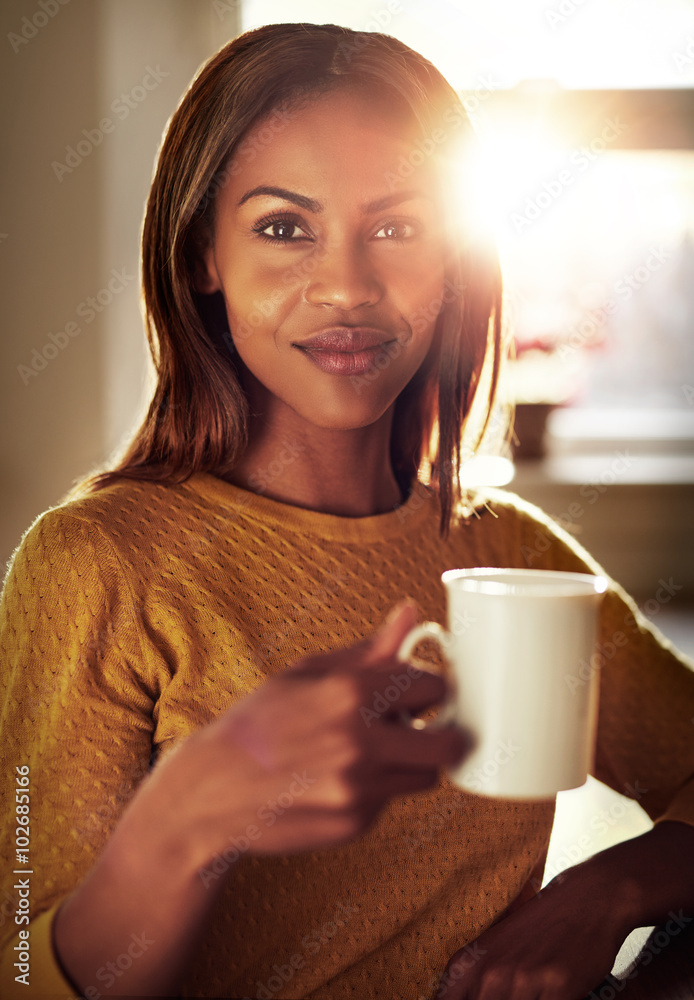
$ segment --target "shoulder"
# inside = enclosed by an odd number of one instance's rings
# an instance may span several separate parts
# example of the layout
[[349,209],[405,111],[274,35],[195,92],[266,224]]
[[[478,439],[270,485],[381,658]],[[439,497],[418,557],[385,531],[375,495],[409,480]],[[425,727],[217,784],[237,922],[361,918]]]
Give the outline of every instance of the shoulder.
[[486,538],[489,549],[509,564],[518,567],[556,569],[583,572],[604,572],[579,541],[542,509],[509,490],[489,487],[484,487],[476,490],[457,512],[455,529],[465,529]]
[[70,494],[68,498],[45,513],[44,517],[70,519],[92,525],[116,533],[120,527],[136,520],[144,524],[177,510],[187,489],[187,483],[174,484],[124,479],[91,493]]
[[525,512],[529,514],[536,512],[542,516],[541,509],[523,500],[520,496],[509,490],[488,486],[480,486],[468,492],[467,498],[462,499],[461,511],[470,513],[474,510],[479,513],[486,510],[494,515],[494,511],[514,512]]
[[50,566],[53,576],[77,573],[107,575],[111,567],[140,553],[161,526],[176,520],[185,506],[185,486],[168,486],[156,483],[123,481],[92,493],[77,496],[48,509],[38,516],[24,533],[8,565],[6,579],[20,571],[29,572],[35,579],[38,566]]
[[477,488],[469,493],[468,497],[463,499],[458,514],[468,521],[472,516],[479,518],[486,515],[496,519],[503,518],[504,520],[547,525],[554,525],[551,517],[539,507],[524,499],[512,491],[494,487],[485,486]]

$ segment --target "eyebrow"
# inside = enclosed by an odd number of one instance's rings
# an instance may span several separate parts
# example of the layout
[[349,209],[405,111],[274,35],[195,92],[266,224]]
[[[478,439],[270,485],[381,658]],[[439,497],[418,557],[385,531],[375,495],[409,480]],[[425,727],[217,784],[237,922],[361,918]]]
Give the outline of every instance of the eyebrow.
[[377,212],[382,210],[407,201],[425,198],[429,200],[433,200],[431,196],[420,190],[413,189],[399,192],[395,192],[370,202],[362,206],[363,211],[367,213]]
[[293,203],[302,208],[317,214],[322,211],[323,207],[321,203],[315,200],[290,190],[275,186],[260,185],[245,193],[238,203],[239,207],[252,198],[265,195],[274,196]]
[[[245,193],[238,202],[239,207],[252,198],[267,195],[277,197],[295,204],[304,209],[316,214],[323,211],[323,204],[316,200],[284,188],[270,185],[260,185]],[[362,211],[368,214],[383,210],[397,204],[419,198],[425,198],[432,200],[430,195],[418,190],[411,190],[407,191],[394,192],[362,205]]]

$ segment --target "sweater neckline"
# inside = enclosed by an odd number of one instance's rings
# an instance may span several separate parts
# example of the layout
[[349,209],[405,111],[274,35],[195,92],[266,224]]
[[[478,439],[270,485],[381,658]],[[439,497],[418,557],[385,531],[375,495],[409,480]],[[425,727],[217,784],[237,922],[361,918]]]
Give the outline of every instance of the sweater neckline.
[[319,512],[276,500],[244,489],[208,473],[195,473],[182,487],[201,494],[233,512],[235,517],[241,516],[262,522],[269,528],[273,527],[285,530],[292,530],[330,540],[355,541],[375,541],[396,535],[410,534],[422,521],[440,514],[435,490],[416,479],[406,501],[392,510],[383,513],[361,517],[351,517]]

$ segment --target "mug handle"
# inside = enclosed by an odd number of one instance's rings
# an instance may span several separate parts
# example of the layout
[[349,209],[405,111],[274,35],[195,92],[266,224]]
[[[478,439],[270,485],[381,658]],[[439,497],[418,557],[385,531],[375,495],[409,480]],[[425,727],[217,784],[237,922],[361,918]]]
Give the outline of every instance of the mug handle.
[[[448,632],[435,622],[427,621],[416,626],[411,630],[400,645],[397,655],[399,662],[408,663],[422,670],[430,671],[432,665],[422,660],[412,658],[410,654],[423,639],[431,639],[439,645],[446,661],[450,665],[446,652],[451,642],[451,638]],[[428,722],[412,716],[407,712],[403,711],[399,713],[402,722],[412,728],[420,730],[426,729],[432,731],[444,728],[456,719],[456,698],[452,692],[447,695],[437,716]]]

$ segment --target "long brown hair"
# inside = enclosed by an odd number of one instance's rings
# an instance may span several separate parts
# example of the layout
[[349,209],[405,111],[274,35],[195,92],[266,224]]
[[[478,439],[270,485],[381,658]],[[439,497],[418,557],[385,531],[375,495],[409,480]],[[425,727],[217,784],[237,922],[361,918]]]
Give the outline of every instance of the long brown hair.
[[[405,114],[418,123],[422,139],[392,181],[395,185],[430,154],[440,165],[441,183],[456,201],[451,166],[473,133],[459,97],[431,63],[394,38],[376,33],[358,33],[339,26],[290,23],[265,26],[237,37],[203,65],[172,118],[162,145],[146,209],[142,239],[143,286],[147,335],[158,381],[145,419],[114,467],[88,476],[77,489],[88,493],[125,478],[178,484],[200,471],[228,478],[246,445],[249,414],[220,292],[209,296],[196,292],[195,271],[202,251],[212,240],[216,194],[234,168],[234,154],[244,155],[244,139],[256,125],[260,136],[282,126],[293,106],[336,87],[350,87],[385,102],[393,114]],[[431,349],[421,368],[396,400],[391,449],[394,473],[407,490],[424,462],[438,485],[444,534],[460,495],[461,438],[487,362],[485,427],[496,391],[501,353],[501,283],[498,259],[486,243],[475,242],[457,217],[450,226],[444,302],[438,315]]]

